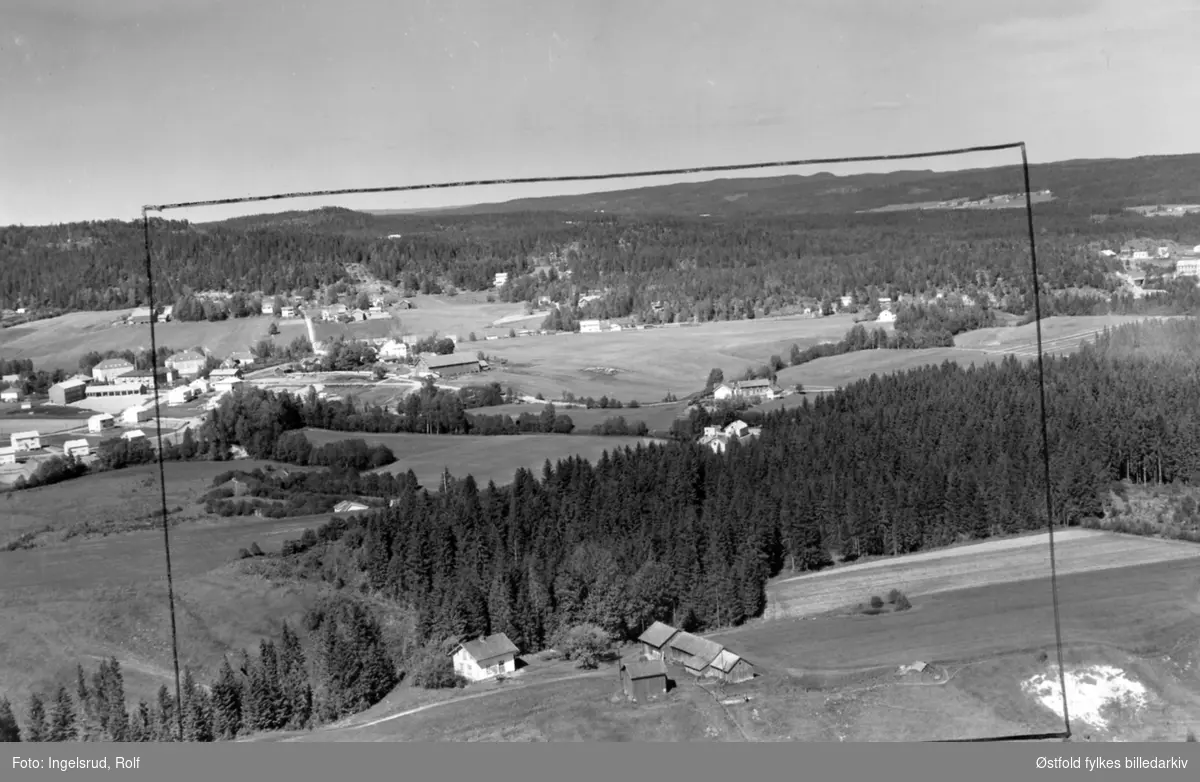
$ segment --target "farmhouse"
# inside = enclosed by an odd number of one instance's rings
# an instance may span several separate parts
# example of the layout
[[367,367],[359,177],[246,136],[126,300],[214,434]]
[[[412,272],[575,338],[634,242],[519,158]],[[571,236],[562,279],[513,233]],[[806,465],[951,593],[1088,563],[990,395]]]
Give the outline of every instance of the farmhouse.
[[433,355],[423,356],[418,364],[418,371],[424,373],[431,372],[443,377],[451,377],[468,373],[475,373],[480,371],[478,358],[455,354],[447,355]]
[[753,398],[770,400],[776,398],[782,394],[782,390],[767,379],[755,379],[721,384],[712,392],[715,400],[725,400],[733,398]]
[[150,324],[153,319],[151,310],[147,307],[134,309],[127,318],[127,322],[132,325],[143,325]]
[[667,644],[679,631],[674,628],[656,620],[638,639],[642,646],[642,655],[648,659],[662,659],[664,655],[664,649]]
[[207,361],[205,356],[195,351],[187,350],[174,354],[166,360],[166,366],[183,377],[196,377],[204,368]]
[[102,361],[93,368],[92,375],[96,382],[105,383],[110,383],[120,376],[133,371],[135,368],[133,364],[123,359],[114,358]]
[[12,374],[6,374],[0,377],[0,381],[11,384],[20,381],[20,375],[14,373]]
[[579,331],[582,333],[598,333],[601,331],[599,319],[590,319],[588,320],[581,320],[579,323]]
[[621,669],[623,687],[626,697],[639,702],[655,699],[667,693],[667,674],[666,663],[660,658],[656,659],[622,664]]
[[209,376],[209,380],[215,384],[222,381],[226,381],[235,379],[239,380],[243,378],[241,370],[235,367],[229,367],[213,370]]
[[148,421],[152,416],[150,408],[139,405],[130,407],[122,412],[122,423],[126,425],[135,425],[142,422]]
[[720,653],[702,672],[702,676],[706,678],[714,678],[729,684],[734,684],[754,678],[754,668],[745,660],[727,649],[723,649]]
[[274,314],[274,301],[263,301],[261,305],[261,314],[270,316]]
[[896,313],[890,310],[883,310],[879,315],[876,322],[883,323],[891,323],[896,321]]
[[727,425],[724,431],[725,434],[731,437],[739,438],[743,437],[750,428],[748,424],[740,420],[737,420]]
[[51,386],[48,392],[50,404],[61,405],[68,405],[86,398],[87,383],[79,380],[73,381],[64,381]]
[[498,633],[493,635],[460,644],[453,654],[453,664],[456,673],[471,681],[479,681],[515,671],[515,656],[519,650],[504,633]]
[[715,453],[719,454],[724,452],[731,438],[717,427],[711,426],[705,428],[706,431],[699,441],[699,445],[710,448]]
[[20,393],[18,390],[9,388],[0,393],[0,401],[11,403],[16,402],[20,400]]
[[11,464],[16,464],[17,462],[16,449],[11,447],[0,447],[0,465]]
[[379,356],[382,359],[402,360],[407,359],[409,352],[408,345],[402,342],[394,340],[389,340],[380,347]]
[[234,366],[241,367],[252,366],[255,362],[255,356],[249,351],[234,351],[229,355],[228,359]]
[[369,510],[369,506],[359,502],[346,500],[341,502],[334,506],[333,513],[343,513],[360,512]]
[[686,632],[681,631],[673,636],[668,642],[664,650],[667,661],[683,665],[686,671],[692,675],[699,676],[703,671],[723,650],[722,646],[714,642]]
[[111,414],[103,413],[89,417],[88,421],[88,429],[90,433],[100,433],[114,426],[115,420]]
[[296,308],[292,306],[285,306],[281,308],[281,316],[284,318],[295,318],[297,315]]
[[64,456],[71,457],[81,458],[87,456],[90,452],[90,443],[85,439],[78,439],[65,442],[63,446]]
[[10,443],[12,448],[19,452],[37,450],[41,449],[40,434],[35,430],[23,432],[16,432],[10,435]]
[[121,434],[121,439],[128,441],[132,441],[145,439],[146,435],[141,429],[132,429]]
[[493,287],[500,288],[506,284],[509,278],[509,274],[501,272],[494,274],[493,283]]
[[213,390],[219,394],[227,393],[242,386],[244,382],[242,379],[235,377],[228,377],[230,378],[220,379],[213,383]]
[[189,387],[193,389],[198,394],[203,394],[208,393],[211,389],[209,381],[203,378],[198,378],[189,383]]

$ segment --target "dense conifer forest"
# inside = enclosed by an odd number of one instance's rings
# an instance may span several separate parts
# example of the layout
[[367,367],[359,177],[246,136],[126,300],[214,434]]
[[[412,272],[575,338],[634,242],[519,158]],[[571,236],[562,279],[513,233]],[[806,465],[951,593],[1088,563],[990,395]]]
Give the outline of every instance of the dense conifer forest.
[[[761,438],[718,455],[690,442],[613,449],[593,464],[576,457],[545,464],[539,474],[519,468],[511,485],[479,487],[470,476],[446,480],[444,488],[421,487],[411,474],[354,484],[388,500],[388,506],[349,517],[340,516],[286,544],[279,556],[253,559],[271,578],[316,581],[332,596],[309,613],[299,631],[292,628],[213,673],[208,692],[189,671],[184,700],[186,736],[195,741],[331,720],[374,703],[404,676],[428,677],[429,659],[443,660],[446,639],[503,631],[526,653],[545,648],[579,625],[596,625],[618,638],[632,638],[657,618],[699,631],[742,623],[764,609],[766,582],[778,573],[826,568],[836,561],[912,552],[961,541],[1045,527],[1036,365],[1009,359],[998,365],[965,369],[950,363],[862,381],[810,404],[764,416]],[[1105,514],[1114,483],[1194,485],[1200,478],[1200,322],[1181,319],[1116,327],[1071,357],[1046,359],[1053,512],[1056,525],[1080,525]],[[41,693],[28,703],[25,735],[72,739],[115,729],[127,738],[164,739],[170,732],[172,701],[164,689],[159,704],[141,704],[128,715],[120,697],[118,667],[108,661],[88,684],[81,672],[79,690]],[[252,449],[268,430],[281,410],[299,424],[297,407],[276,408],[263,396],[234,418],[211,424],[221,438]],[[398,646],[383,641],[378,611],[406,613],[414,632]],[[354,479],[352,472],[300,479],[316,490]],[[0,732],[16,720],[0,701]]]
[[[158,303],[175,303],[184,318],[218,318],[256,313],[250,294],[305,293],[348,281],[347,264],[358,264],[377,277],[416,292],[487,289],[497,271],[512,275],[499,295],[506,300],[536,302],[544,296],[572,306],[585,291],[605,293],[568,317],[621,317],[637,314],[649,320],[725,320],[768,315],[785,307],[830,301],[848,293],[863,301],[901,293],[930,294],[940,289],[993,292],[1000,308],[1021,315],[1032,308],[1027,228],[1022,210],[945,211],[844,214],[745,215],[717,218],[548,213],[379,217],[335,209],[309,213],[310,220],[202,224],[157,220],[152,224]],[[0,229],[0,304],[58,311],[133,307],[147,303],[141,223],[112,222]],[[1200,215],[1165,220],[1118,212],[1102,221],[1091,220],[1088,210],[1051,203],[1038,208],[1038,256],[1045,289],[1058,292],[1081,287],[1111,294],[1118,263],[1097,252],[1146,235],[1191,246],[1200,241]],[[193,295],[208,290],[238,295],[216,308],[199,305]]]

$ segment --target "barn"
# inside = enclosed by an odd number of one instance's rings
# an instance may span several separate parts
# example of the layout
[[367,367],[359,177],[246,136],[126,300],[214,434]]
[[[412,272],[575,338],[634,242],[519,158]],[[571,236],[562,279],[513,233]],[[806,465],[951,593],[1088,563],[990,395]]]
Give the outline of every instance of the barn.
[[705,678],[713,678],[729,684],[734,684],[752,679],[755,675],[753,667],[743,658],[724,648],[717,657],[701,672]]
[[518,649],[503,632],[460,644],[452,655],[455,672],[471,681],[480,681],[516,671],[515,660]]
[[698,677],[702,672],[723,650],[722,646],[714,642],[686,632],[678,632],[668,642],[664,650],[667,662],[682,664],[687,671]]
[[421,373],[434,373],[443,377],[450,377],[470,373],[480,372],[479,359],[465,355],[449,354],[441,355],[423,356],[418,363],[417,371]]
[[626,697],[638,702],[642,702],[660,697],[667,692],[667,670],[665,662],[660,658],[652,660],[641,661],[622,664],[621,669],[623,687]]
[[642,655],[648,659],[662,659],[664,655],[664,649],[667,644],[679,631],[674,628],[656,620],[638,639],[642,646]]

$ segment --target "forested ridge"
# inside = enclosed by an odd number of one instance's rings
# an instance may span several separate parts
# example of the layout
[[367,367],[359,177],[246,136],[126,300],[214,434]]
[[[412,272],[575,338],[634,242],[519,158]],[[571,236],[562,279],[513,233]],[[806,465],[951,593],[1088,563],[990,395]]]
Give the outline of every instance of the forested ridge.
[[[347,280],[346,264],[359,264],[371,274],[415,292],[488,289],[496,272],[511,274],[502,299],[537,302],[543,296],[572,306],[585,291],[605,294],[575,314],[584,317],[623,317],[634,313],[649,319],[735,319],[769,314],[789,306],[823,303],[848,293],[865,301],[877,295],[927,294],[944,289],[994,293],[1001,308],[1020,314],[1032,308],[1027,229],[1022,210],[900,212],[869,214],[742,215],[722,218],[553,213],[374,217],[344,210],[320,210],[303,219],[206,224],[159,220],[151,222],[158,302],[187,304],[196,292],[254,293],[306,292]],[[141,223],[108,222],[57,226],[0,228],[0,304],[53,310],[127,308],[147,303]],[[1085,287],[1111,293],[1118,262],[1100,256],[1097,249],[1147,235],[1192,246],[1200,241],[1200,215],[1164,220],[1122,212],[1094,222],[1086,209],[1051,203],[1039,207],[1037,217],[1039,261],[1047,291]],[[550,265],[555,271],[539,277],[532,272]]]
[[[271,577],[315,581],[336,590],[342,606],[308,621],[306,649],[322,651],[303,665],[291,663],[287,699],[276,648],[299,643],[288,636],[245,661],[246,674],[221,669],[208,706],[189,707],[215,716],[217,694],[302,705],[272,707],[271,719],[246,725],[282,727],[302,715],[311,723],[375,701],[402,675],[427,664],[448,638],[503,631],[526,653],[547,647],[572,627],[594,624],[618,638],[633,638],[656,618],[698,631],[739,624],[763,611],[766,581],[780,572],[824,568],[837,559],[911,552],[954,542],[1042,528],[1046,526],[1036,366],[1010,358],[998,365],[965,368],[949,363],[861,381],[804,406],[765,415],[760,438],[717,455],[691,442],[613,449],[593,464],[576,457],[545,464],[539,474],[519,468],[511,485],[479,487],[471,476],[447,480],[443,491],[419,486],[411,475],[371,484],[391,506],[331,521],[285,544],[280,556],[269,559]],[[1106,332],[1074,356],[1045,358],[1054,523],[1073,526],[1104,514],[1113,482],[1194,484],[1200,477],[1200,322],[1183,319],[1123,326]],[[411,617],[412,636],[384,651],[378,624],[367,604]],[[257,437],[257,430],[235,425],[226,438]],[[340,617],[331,631],[322,616]]]

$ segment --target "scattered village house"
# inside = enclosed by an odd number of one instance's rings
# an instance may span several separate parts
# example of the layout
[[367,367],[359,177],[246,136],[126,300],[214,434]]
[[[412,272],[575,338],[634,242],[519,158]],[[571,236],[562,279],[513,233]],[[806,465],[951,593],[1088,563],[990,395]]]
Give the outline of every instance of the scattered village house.
[[166,360],[166,366],[183,377],[195,377],[202,372],[207,362],[206,357],[197,351],[187,350],[174,354]]
[[193,398],[196,392],[191,386],[178,386],[170,390],[167,396],[167,404],[172,405],[180,405],[185,404]]
[[142,383],[148,388],[153,388],[156,379],[160,387],[173,385],[174,379],[174,371],[166,367],[158,367],[157,370],[150,369],[144,370],[136,370],[121,375],[119,379],[121,383]]
[[42,448],[39,432],[35,430],[21,432],[16,432],[10,435],[10,445],[18,452],[38,450]]
[[441,377],[450,377],[470,373],[480,372],[479,362],[477,358],[459,354],[449,354],[447,355],[429,355],[423,356],[418,363],[417,370],[421,373],[433,373]]
[[153,319],[151,310],[147,307],[141,307],[133,310],[127,318],[128,323],[134,325],[143,325],[150,324]]
[[115,381],[119,377],[135,369],[134,365],[128,361],[114,358],[102,361],[93,368],[92,375],[95,381],[101,383],[110,383]]
[[504,633],[498,633],[493,635],[460,644],[453,654],[453,665],[456,673],[471,681],[481,681],[515,671],[515,657],[519,650]]
[[337,514],[368,511],[370,507],[360,502],[347,500],[340,502],[334,506],[333,512]]
[[247,367],[253,365],[256,360],[254,354],[249,351],[234,351],[229,356],[227,361],[231,363],[231,366],[240,367]]
[[11,403],[16,402],[20,400],[20,393],[18,390],[10,388],[0,392],[0,401]]
[[401,341],[389,340],[380,348],[379,357],[386,360],[403,360],[407,359],[409,354],[408,345]]
[[243,375],[240,369],[236,367],[224,367],[212,371],[209,375],[209,381],[215,384],[221,381],[232,380],[234,379],[241,380]]
[[297,315],[296,308],[289,305],[281,308],[281,317],[286,318],[295,318]]
[[69,405],[85,399],[86,395],[87,384],[79,380],[73,381],[64,381],[51,386],[48,393],[50,403],[57,405]]
[[638,702],[642,702],[660,697],[667,692],[667,673],[666,664],[662,658],[621,664],[621,670],[623,687],[626,697]]
[[146,438],[145,433],[140,429],[133,429],[122,433],[121,437],[123,440],[130,441],[141,440]]
[[582,333],[598,333],[601,331],[599,319],[590,319],[588,320],[581,320],[579,323],[579,331]]
[[124,401],[133,401],[146,395],[148,385],[142,381],[130,381],[110,384],[88,385],[85,391],[85,395],[88,402],[94,401],[98,402],[105,401],[117,402]]
[[122,413],[121,419],[123,424],[128,425],[135,425],[150,420],[153,414],[151,409],[141,405],[126,408]]
[[11,464],[17,464],[17,454],[16,449],[10,446],[11,447],[0,447],[0,465]]
[[261,305],[261,314],[270,316],[274,314],[274,304],[273,300],[264,300]]
[[647,659],[662,659],[664,655],[664,650],[667,644],[679,631],[674,628],[656,620],[638,639],[642,646],[642,654]]
[[721,384],[714,389],[713,396],[715,400],[725,400],[735,398],[752,398],[768,400],[777,398],[782,394],[782,390],[768,379],[756,379]]
[[88,431],[95,434],[104,432],[105,430],[113,428],[116,419],[110,414],[102,413],[89,417],[88,422]]
[[87,456],[90,452],[90,443],[85,439],[77,439],[65,442],[63,448],[64,452],[64,456],[80,458]]

